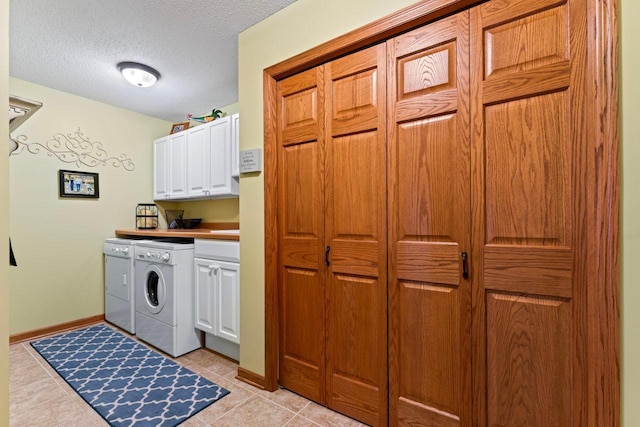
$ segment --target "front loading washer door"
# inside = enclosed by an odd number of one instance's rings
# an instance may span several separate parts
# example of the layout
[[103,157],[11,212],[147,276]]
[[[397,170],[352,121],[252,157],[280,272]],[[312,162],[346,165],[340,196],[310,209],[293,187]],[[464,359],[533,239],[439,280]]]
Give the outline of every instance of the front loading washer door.
[[157,314],[161,312],[166,303],[167,290],[165,281],[161,271],[156,265],[150,265],[147,269],[145,282],[144,285],[144,296],[147,310],[153,314]]
[[136,310],[154,319],[171,326],[175,326],[175,311],[174,307],[175,301],[173,278],[173,266],[161,265],[153,263],[148,263],[144,268],[144,273],[139,277],[137,269],[136,274],[136,286],[138,290],[136,298]]

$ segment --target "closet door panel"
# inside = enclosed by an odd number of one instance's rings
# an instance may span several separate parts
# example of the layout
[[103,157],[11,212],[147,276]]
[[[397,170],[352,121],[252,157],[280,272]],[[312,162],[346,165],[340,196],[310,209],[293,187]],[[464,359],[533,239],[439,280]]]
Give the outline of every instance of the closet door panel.
[[472,175],[474,266],[474,417],[477,425],[525,425],[580,426],[585,424],[584,396],[584,277],[580,277],[580,261],[588,247],[581,210],[585,166],[583,129],[585,34],[585,3],[579,0],[561,2],[508,0],[489,2],[472,9],[471,42],[473,106]]
[[324,241],[324,201],[323,152],[322,69],[316,68],[278,82],[277,94],[280,105],[278,117],[278,184],[279,276],[279,381],[281,385],[320,403],[324,403],[325,363],[325,297],[323,253]]
[[390,425],[416,425],[471,426],[470,283],[463,276],[462,253],[470,251],[470,192],[468,12],[463,12],[388,41],[390,103],[389,126],[389,257]]
[[330,263],[327,268],[327,402],[329,407],[372,425],[387,425],[387,338],[386,203],[386,91],[385,46],[381,45],[363,50],[325,65],[326,111],[327,134],[326,167],[327,184],[326,213],[326,244],[330,249],[325,259]]

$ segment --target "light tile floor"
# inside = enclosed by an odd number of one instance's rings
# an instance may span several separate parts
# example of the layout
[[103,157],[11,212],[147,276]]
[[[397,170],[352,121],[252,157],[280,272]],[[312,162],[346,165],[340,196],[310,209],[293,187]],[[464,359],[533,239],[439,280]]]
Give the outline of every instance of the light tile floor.
[[[303,427],[324,426],[355,427],[363,424],[314,403],[287,390],[281,389],[271,393],[253,387],[236,379],[237,364],[205,350],[198,350],[173,360],[232,392],[180,425],[185,427],[226,426],[266,427],[271,426]],[[19,427],[74,427],[109,426],[69,385],[68,385],[28,343],[24,342],[10,345],[10,426]]]

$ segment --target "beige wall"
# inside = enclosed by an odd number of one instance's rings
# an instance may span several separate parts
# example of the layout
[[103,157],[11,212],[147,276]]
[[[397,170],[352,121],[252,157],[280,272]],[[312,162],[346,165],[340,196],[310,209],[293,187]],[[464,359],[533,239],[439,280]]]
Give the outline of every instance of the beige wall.
[[[10,232],[18,263],[10,272],[10,333],[14,334],[58,324],[104,313],[104,298],[102,245],[106,237],[113,237],[115,228],[135,228],[135,207],[137,203],[152,202],[152,140],[168,133],[171,123],[16,79],[9,79],[10,94],[42,102],[44,106],[14,132],[13,136],[26,135],[31,143],[45,143],[58,133],[69,134],[80,130],[89,140],[101,142],[105,151],[112,157],[125,153],[135,164],[135,171],[128,171],[121,167],[113,167],[111,163],[94,167],[64,162],[43,152],[32,154],[26,151],[10,156]],[[99,172],[100,199],[62,199],[58,197],[58,173],[59,169]]]
[[[241,119],[241,150],[263,147],[262,87],[263,69],[402,8],[415,2],[415,0],[347,0],[299,0],[239,35],[239,99]],[[242,175],[240,183],[241,273],[241,343],[240,366],[258,374],[264,374],[264,211],[263,173],[256,176]]]
[[[0,426],[7,426],[9,418],[8,413],[9,404],[8,399],[8,341],[9,319],[9,285],[8,248],[5,242],[8,240],[8,209],[0,209],[0,258],[0,306]],[[8,111],[8,44],[9,0],[0,0],[0,110]],[[8,166],[7,146],[4,145],[4,151],[0,153],[0,206],[7,206],[9,202],[8,187],[8,181],[9,177]],[[0,135],[3,135],[3,144],[8,144],[5,136],[8,132],[8,122],[0,121]]]
[[638,119],[640,115],[640,56],[638,52],[638,41],[639,33],[637,26],[640,19],[640,1],[619,0],[621,21],[621,105],[622,153],[621,157],[622,173],[622,286],[621,294],[622,310],[622,402],[623,426],[630,427],[640,425],[640,363],[640,311],[638,307],[640,300],[640,284],[637,271],[637,257],[640,252],[640,168],[640,123]]

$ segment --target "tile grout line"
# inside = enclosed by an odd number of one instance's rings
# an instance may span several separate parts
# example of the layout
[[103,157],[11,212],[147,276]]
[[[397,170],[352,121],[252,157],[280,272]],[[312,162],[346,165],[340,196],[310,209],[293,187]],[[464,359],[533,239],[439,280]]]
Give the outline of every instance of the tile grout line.
[[255,393],[254,395],[248,397],[244,400],[239,403],[218,417],[213,420],[213,421],[217,421],[226,416],[232,412],[240,406],[252,399],[254,397],[256,397]]

